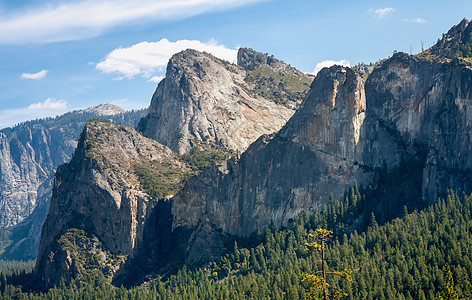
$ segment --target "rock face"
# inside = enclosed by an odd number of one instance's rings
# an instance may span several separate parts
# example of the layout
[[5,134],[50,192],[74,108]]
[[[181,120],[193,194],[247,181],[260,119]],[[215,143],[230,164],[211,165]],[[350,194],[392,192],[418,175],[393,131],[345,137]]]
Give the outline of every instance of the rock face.
[[[399,141],[408,146],[418,142],[426,147],[427,157],[423,181],[423,198],[431,202],[443,195],[447,188],[452,188],[458,191],[471,191],[471,174],[472,159],[471,155],[472,79],[472,64],[462,60],[455,60],[448,62],[433,62],[429,60],[399,53],[386,62],[372,73],[366,83],[366,94],[373,114],[377,119],[377,123],[390,130],[397,132]],[[371,152],[372,160],[388,159],[392,152],[386,152],[381,153]]]
[[[209,54],[189,49],[174,55],[170,60],[167,67],[166,77],[160,82],[152,98],[149,113],[139,124],[139,130],[147,137],[154,139],[181,154],[189,151],[194,145],[195,141],[211,142],[232,150],[242,152],[261,135],[278,131],[293,114],[296,101],[300,101],[308,87],[307,83],[311,79],[281,62],[261,54],[256,57],[266,57],[265,61],[250,64],[254,60],[254,56],[250,57],[246,53],[256,53],[249,50],[239,50],[238,58],[245,57],[238,62],[242,67],[220,60]],[[263,67],[275,74],[280,69],[291,70],[292,77],[296,77],[301,86],[299,95],[293,99],[287,99],[281,96],[289,105],[277,104],[257,94],[258,90],[253,83],[246,82],[246,66],[251,70],[258,70]],[[287,77],[283,72],[279,77]]]
[[13,128],[7,128],[0,131],[0,230],[7,230],[11,233],[7,241],[0,241],[5,244],[0,250],[0,254],[7,247],[0,258],[6,259],[35,259],[37,252],[41,229],[47,214],[55,170],[60,165],[70,160],[77,144],[78,137],[86,121],[99,116],[119,122],[136,124],[145,111],[139,111],[123,113],[121,108],[110,104],[104,104],[87,110],[71,112],[56,118],[32,121],[23,123]]
[[348,187],[353,185],[353,178],[365,183],[369,176],[363,172],[358,163],[362,158],[362,152],[364,136],[363,127],[366,103],[362,78],[350,69],[337,66],[329,69],[323,69],[313,82],[310,91],[300,108],[282,130],[273,137],[263,136],[248,149],[241,157],[230,160],[227,164],[211,168],[198,177],[190,180],[183,190],[172,199],[173,230],[189,232],[186,257],[186,262],[190,264],[205,262],[209,257],[217,255],[218,248],[212,250],[211,255],[203,251],[199,241],[205,240],[210,243],[223,244],[214,233],[219,231],[239,236],[248,236],[256,230],[271,224],[278,227],[289,225],[292,219],[302,211],[314,211],[328,201],[331,193],[338,196]]
[[[64,235],[71,230],[82,230],[97,240],[101,244],[102,252],[108,251],[112,255],[132,256],[135,250],[142,242],[144,225],[150,210],[158,200],[145,192],[148,176],[143,180],[137,166],[150,166],[150,171],[161,177],[165,174],[172,172],[183,174],[190,171],[169,148],[144,137],[131,128],[117,125],[104,121],[97,120],[87,123],[74,156],[70,162],[59,167],[56,174],[50,208],[43,230],[36,268],[45,286],[58,285],[61,278],[71,279],[71,268],[77,259],[71,259],[66,264],[62,258],[72,256],[71,250],[60,245]],[[115,274],[111,271],[110,276]]]

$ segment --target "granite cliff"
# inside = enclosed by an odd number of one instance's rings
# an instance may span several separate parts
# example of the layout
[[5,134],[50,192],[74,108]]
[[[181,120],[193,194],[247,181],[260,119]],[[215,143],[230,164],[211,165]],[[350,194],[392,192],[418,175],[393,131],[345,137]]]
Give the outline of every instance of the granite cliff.
[[68,280],[82,276],[89,266],[79,253],[93,251],[95,255],[102,258],[95,267],[100,269],[112,278],[128,256],[132,257],[135,249],[142,243],[144,225],[149,213],[159,198],[176,191],[166,191],[155,196],[150,190],[153,185],[178,185],[190,170],[185,164],[180,161],[178,155],[165,146],[144,137],[130,127],[121,126],[100,120],[95,120],[87,123],[73,157],[70,162],[59,167],[56,174],[50,208],[47,219],[43,227],[41,242],[36,265],[45,286],[58,285],[62,277]]
[[[329,200],[331,194],[338,196],[353,184],[354,179],[366,184],[369,177],[358,164],[362,159],[362,142],[365,138],[363,131],[366,103],[362,78],[350,69],[337,66],[329,69],[323,69],[312,83],[311,88],[300,108],[285,126],[274,136],[262,136],[239,157],[233,158],[225,164],[211,167],[198,177],[189,180],[186,186],[172,200],[173,230],[181,230],[189,233],[185,258],[187,263],[192,264],[204,262],[211,256],[216,257],[221,248],[212,249],[212,256],[202,250],[202,242],[221,237],[213,234],[220,231],[237,236],[248,236],[256,230],[268,225],[281,227],[290,225],[291,220],[302,211],[312,211],[318,209]],[[217,244],[223,244],[223,241],[212,241]]]
[[7,128],[0,130],[0,232],[0,257],[6,259],[34,259],[37,253],[42,225],[45,221],[48,210],[55,170],[60,165],[70,160],[76,147],[79,135],[86,121],[98,117],[136,126],[138,120],[144,115],[145,111],[138,111],[126,112],[117,106],[109,104],[103,104],[86,110],[70,112],[55,118],[41,119],[20,124],[12,128]]
[[[84,274],[84,261],[79,253],[90,251],[102,259],[99,268],[106,271],[110,278],[127,277],[125,273],[136,263],[144,269],[149,265],[146,257],[161,267],[171,259],[180,260],[180,252],[171,250],[183,243],[184,236],[171,231],[170,202],[162,198],[181,190],[184,180],[202,169],[201,160],[211,161],[224,159],[227,154],[243,150],[262,134],[275,132],[288,120],[308,89],[308,83],[312,78],[275,59],[248,49],[241,49],[239,53],[241,66],[230,64],[205,53],[189,50],[174,55],[169,61],[166,77],[159,85],[152,99],[148,115],[140,121],[138,128],[146,135],[169,146],[174,151],[129,129],[118,129],[113,125],[93,121],[87,125],[71,162],[59,168],[56,175],[51,207],[43,231],[37,263],[38,273],[46,286],[57,284],[60,278],[77,278]],[[277,74],[281,93],[271,99],[264,98],[256,93],[263,90],[265,76]],[[111,259],[106,254],[108,250],[111,255],[126,255],[127,259]],[[250,79],[246,78],[250,71],[261,71],[263,67],[265,74],[252,74]],[[256,59],[259,65],[250,67],[245,66]],[[73,247],[65,247],[67,239],[72,239]],[[77,235],[88,242],[77,243]],[[277,104],[274,99],[283,100],[285,104]],[[121,262],[113,265],[110,260]]]
[[[302,99],[308,88],[311,78],[280,61],[248,49],[240,49],[238,53],[238,65],[231,64],[206,53],[188,49],[173,56],[169,61],[165,78],[160,82],[152,98],[148,115],[140,121],[138,128],[146,137],[154,139],[179,153],[186,153],[200,141],[214,143],[232,151],[242,152],[261,135],[278,131],[294,113],[294,109]],[[280,92],[276,94],[270,94],[266,92],[273,89],[267,82],[277,82]]]
[[[426,58],[399,53],[388,60],[372,73],[366,83],[366,93],[374,119],[374,123],[388,132],[393,132],[396,137],[391,139],[397,142],[396,153],[407,154],[404,149],[414,144],[421,144],[424,149],[426,157],[423,180],[423,199],[430,202],[445,194],[446,189],[451,188],[457,191],[471,192],[472,168],[471,146],[471,116],[472,104],[471,100],[472,84],[472,64],[465,59],[455,59],[448,61],[436,62],[427,57]],[[370,162],[378,162],[382,160],[395,161],[393,151],[380,150],[380,143],[374,141],[366,158]]]

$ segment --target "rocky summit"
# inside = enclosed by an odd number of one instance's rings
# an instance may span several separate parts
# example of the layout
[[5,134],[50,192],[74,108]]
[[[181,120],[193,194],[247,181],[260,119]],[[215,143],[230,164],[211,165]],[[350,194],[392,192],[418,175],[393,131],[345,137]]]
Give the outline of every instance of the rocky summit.
[[[311,78],[279,61],[247,49],[239,49],[238,65],[231,64],[208,54],[189,49],[174,55],[169,61],[165,78],[160,82],[152,98],[148,115],[141,120],[138,129],[147,137],[154,139],[179,153],[186,153],[200,141],[214,143],[234,151],[242,152],[262,134],[268,134],[278,131],[294,113],[294,109],[301,100],[308,89]],[[270,89],[263,83],[273,77],[279,82],[281,92],[276,96],[266,97],[264,90]]]
[[[87,270],[88,265],[78,254],[93,248],[97,255],[104,258],[96,267],[106,270],[106,274],[112,277],[124,260],[115,258],[132,256],[135,250],[142,242],[144,226],[149,213],[159,198],[175,191],[169,190],[159,190],[159,186],[178,186],[184,173],[191,171],[169,148],[144,137],[132,128],[118,125],[103,120],[95,120],[88,123],[81,135],[77,149],[72,160],[68,163],[59,167],[56,174],[49,213],[43,228],[41,242],[36,265],[45,286],[58,285],[61,278],[77,278]],[[84,236],[90,238],[85,243]]]
[[88,109],[70,112],[55,118],[40,119],[22,123],[12,128],[7,128],[0,130],[0,229],[3,233],[0,237],[0,258],[21,260],[34,259],[37,254],[42,225],[47,215],[55,171],[58,166],[70,160],[77,145],[77,140],[87,120],[98,117],[136,126],[137,122],[144,114],[144,110],[138,111],[126,112],[120,107],[110,104],[104,104]]

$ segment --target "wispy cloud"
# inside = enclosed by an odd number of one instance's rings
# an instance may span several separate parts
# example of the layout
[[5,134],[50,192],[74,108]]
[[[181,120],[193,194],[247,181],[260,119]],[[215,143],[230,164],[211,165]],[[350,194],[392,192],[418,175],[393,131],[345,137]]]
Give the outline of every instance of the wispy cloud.
[[334,65],[338,65],[350,67],[350,62],[346,60],[335,61],[333,60],[326,60],[316,64],[314,71],[310,74],[312,74],[316,75],[320,70],[326,67],[330,67]]
[[42,79],[47,75],[49,71],[47,70],[42,70],[42,71],[35,73],[22,73],[20,76],[21,79],[26,79],[37,80],[37,81]]
[[132,78],[139,75],[149,79],[149,81],[157,82],[163,79],[154,73],[158,72],[163,72],[171,56],[176,53],[189,48],[208,52],[222,59],[232,62],[236,62],[237,53],[237,49],[230,49],[223,45],[219,44],[213,40],[207,43],[196,40],[180,40],[172,42],[164,38],[157,42],[142,42],[127,48],[118,48],[109,53],[104,60],[96,65],[96,69],[106,73],[114,73],[120,76],[114,79]]
[[44,43],[77,40],[97,36],[106,30],[116,26],[136,21],[148,20],[148,22],[155,22],[186,18],[208,12],[231,9],[262,0],[136,0],[132,1],[126,0],[82,0],[57,4],[53,3],[41,7],[33,6],[17,11],[0,11],[0,44]]
[[395,9],[391,7],[387,7],[385,8],[381,8],[374,10],[370,10],[370,12],[372,12],[376,18],[382,19],[391,14],[396,11],[395,10]]
[[33,120],[39,118],[49,117],[53,117],[64,113],[68,111],[67,101],[63,100],[57,100],[53,98],[48,98],[41,102],[34,103],[28,106],[23,108],[9,109],[0,110],[0,128],[2,128],[15,125],[26,120]]
[[154,76],[148,79],[150,80],[147,81],[151,82],[158,83],[164,79],[164,76]]
[[415,18],[413,19],[404,19],[404,22],[408,22],[413,23],[423,24],[427,22],[425,19],[421,18]]
[[36,103],[29,105],[27,109],[32,110],[66,110],[67,108],[67,102],[64,100],[57,100],[53,98],[47,98],[45,101]]

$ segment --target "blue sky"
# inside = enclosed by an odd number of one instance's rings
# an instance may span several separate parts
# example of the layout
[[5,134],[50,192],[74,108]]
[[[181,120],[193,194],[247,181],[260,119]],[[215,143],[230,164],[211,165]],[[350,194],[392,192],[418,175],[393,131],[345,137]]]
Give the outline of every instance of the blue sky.
[[345,64],[369,63],[390,56],[394,50],[415,53],[420,52],[422,40],[426,50],[451,27],[463,19],[472,17],[472,0],[422,1],[340,0],[336,1],[316,0],[285,1],[281,0],[132,0],[77,0],[73,1],[55,0],[0,0],[0,128],[13,125],[26,120],[55,115],[104,103],[114,103],[126,109],[147,107],[159,80],[164,76],[166,62],[173,53],[189,47],[207,51],[225,59],[234,61],[237,47],[249,47],[261,52],[267,52],[305,72],[313,72],[317,66],[329,65],[326,61],[341,61]]

